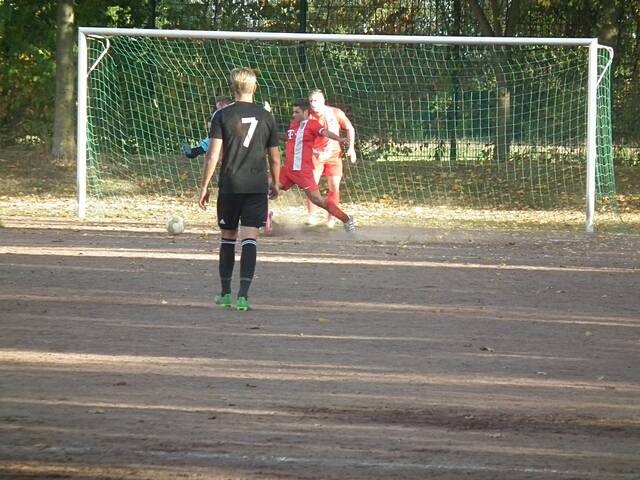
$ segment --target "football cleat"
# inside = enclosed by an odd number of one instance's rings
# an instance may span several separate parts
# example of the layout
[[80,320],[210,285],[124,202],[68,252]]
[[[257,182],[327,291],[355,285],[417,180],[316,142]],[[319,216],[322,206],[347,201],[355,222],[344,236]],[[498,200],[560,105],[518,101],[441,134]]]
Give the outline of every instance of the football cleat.
[[354,217],[350,215],[349,214],[347,222],[344,223],[344,228],[347,233],[354,233],[355,231],[355,224]]
[[215,304],[220,306],[224,308],[231,308],[232,304],[232,300],[231,295],[232,294],[228,293],[227,294],[215,296]]
[[238,297],[236,303],[236,310],[239,311],[246,311],[251,310],[251,306],[248,301],[247,298],[243,297]]

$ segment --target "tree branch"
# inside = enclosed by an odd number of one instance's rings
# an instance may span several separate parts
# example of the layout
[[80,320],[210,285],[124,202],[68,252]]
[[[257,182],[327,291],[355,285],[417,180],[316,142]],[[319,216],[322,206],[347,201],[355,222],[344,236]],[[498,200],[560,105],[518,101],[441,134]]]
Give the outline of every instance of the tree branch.
[[482,34],[489,37],[496,36],[496,34],[492,28],[483,10],[479,4],[477,0],[468,0],[468,3],[477,21],[480,28]]

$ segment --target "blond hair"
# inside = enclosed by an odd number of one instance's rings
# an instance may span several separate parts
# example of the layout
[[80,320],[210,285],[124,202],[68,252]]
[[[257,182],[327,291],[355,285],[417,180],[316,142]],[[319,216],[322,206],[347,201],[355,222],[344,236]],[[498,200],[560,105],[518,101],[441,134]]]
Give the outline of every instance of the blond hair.
[[257,82],[257,78],[255,72],[250,68],[245,67],[241,68],[236,68],[231,71],[230,80],[231,78],[231,88],[235,95],[246,94],[253,94],[255,90]]
[[317,88],[315,88],[311,90],[308,92],[307,98],[311,99],[311,97],[317,94],[321,95],[324,99],[325,97],[324,93],[321,89]]

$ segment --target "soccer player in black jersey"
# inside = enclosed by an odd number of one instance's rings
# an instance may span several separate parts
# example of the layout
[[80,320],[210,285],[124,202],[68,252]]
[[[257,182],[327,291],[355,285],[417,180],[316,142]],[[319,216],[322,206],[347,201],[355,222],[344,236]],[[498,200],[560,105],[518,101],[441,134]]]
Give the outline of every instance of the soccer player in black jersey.
[[[257,84],[256,74],[249,68],[237,68],[231,71],[231,85],[236,101],[213,114],[209,137],[211,141],[207,154],[202,177],[199,206],[205,210],[209,199],[208,187],[219,160],[221,164],[218,182],[217,214],[221,235],[219,258],[219,271],[221,283],[221,294],[215,297],[215,303],[228,308],[232,306],[231,283],[235,257],[235,244],[239,234],[241,241],[240,286],[235,305],[238,311],[250,310],[248,295],[256,264],[258,229],[264,225],[268,209],[268,197],[274,199],[279,195],[278,184],[280,168],[280,156],[278,148],[278,132],[274,116],[262,107],[252,103]],[[265,150],[269,158],[269,170],[265,159]]]

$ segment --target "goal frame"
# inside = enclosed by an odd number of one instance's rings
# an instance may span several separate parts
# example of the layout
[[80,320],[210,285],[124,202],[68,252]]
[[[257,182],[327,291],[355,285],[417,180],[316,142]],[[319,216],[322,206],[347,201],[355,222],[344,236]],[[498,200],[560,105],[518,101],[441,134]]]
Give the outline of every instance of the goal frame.
[[326,34],[217,31],[139,29],[88,27],[79,27],[78,32],[77,120],[77,214],[79,219],[84,219],[86,215],[87,187],[87,114],[88,60],[87,37],[91,36],[102,37],[119,36],[175,38],[279,41],[301,42],[306,41],[356,43],[387,43],[447,45],[485,45],[490,46],[523,45],[577,47],[588,47],[587,107],[586,124],[587,129],[586,142],[586,207],[585,231],[591,234],[594,230],[595,220],[596,189],[597,129],[598,50],[601,46],[596,38],[566,38],[435,36]]

